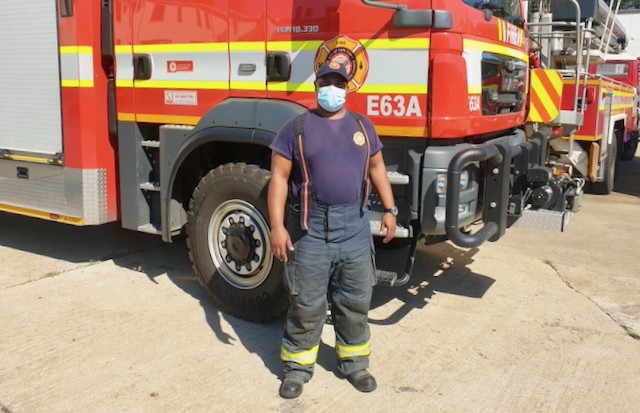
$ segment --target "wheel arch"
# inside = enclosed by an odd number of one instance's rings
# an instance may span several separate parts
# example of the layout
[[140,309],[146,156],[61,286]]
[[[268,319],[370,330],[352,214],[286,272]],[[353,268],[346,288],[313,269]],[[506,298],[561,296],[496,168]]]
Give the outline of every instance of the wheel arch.
[[612,116],[608,128],[609,128],[608,141],[609,144],[613,142],[613,140],[616,136],[615,131],[619,129],[624,133],[626,125],[627,118],[625,114],[617,114],[619,115]]
[[193,129],[176,128],[161,134],[160,180],[161,186],[161,217],[162,237],[165,242],[171,242],[172,234],[172,204],[177,196],[180,204],[185,207],[185,194],[190,194],[198,183],[198,179],[211,169],[228,162],[245,162],[249,163],[267,159],[270,152],[269,146],[280,128],[286,121],[306,111],[306,107],[289,101],[268,99],[234,99],[226,101],[207,112]]

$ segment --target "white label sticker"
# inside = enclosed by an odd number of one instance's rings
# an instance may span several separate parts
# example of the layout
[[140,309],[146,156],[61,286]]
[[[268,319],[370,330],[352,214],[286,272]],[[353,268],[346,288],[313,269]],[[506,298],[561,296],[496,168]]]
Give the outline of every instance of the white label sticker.
[[198,104],[197,91],[176,91],[164,90],[164,99],[165,105],[174,105],[197,106]]
[[468,97],[469,107],[469,111],[472,112],[480,111],[481,107],[481,100],[480,95],[471,95],[469,96]]

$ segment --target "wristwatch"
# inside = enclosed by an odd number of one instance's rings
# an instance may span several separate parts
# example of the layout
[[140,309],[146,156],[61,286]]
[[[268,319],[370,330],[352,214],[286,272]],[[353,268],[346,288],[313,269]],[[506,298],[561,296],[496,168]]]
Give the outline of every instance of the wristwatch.
[[398,208],[395,206],[392,207],[388,209],[386,207],[384,210],[385,213],[389,213],[393,215],[395,217],[397,217],[398,213]]

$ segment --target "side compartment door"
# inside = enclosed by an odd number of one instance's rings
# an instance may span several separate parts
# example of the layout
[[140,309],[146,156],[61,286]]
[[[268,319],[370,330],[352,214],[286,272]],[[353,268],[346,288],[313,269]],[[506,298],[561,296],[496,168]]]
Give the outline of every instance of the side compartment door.
[[61,97],[60,52],[57,29],[56,1],[34,0],[0,2],[0,55],[2,59],[0,66],[0,123],[2,127],[0,133],[0,150],[6,150],[10,153],[53,154],[62,153]]

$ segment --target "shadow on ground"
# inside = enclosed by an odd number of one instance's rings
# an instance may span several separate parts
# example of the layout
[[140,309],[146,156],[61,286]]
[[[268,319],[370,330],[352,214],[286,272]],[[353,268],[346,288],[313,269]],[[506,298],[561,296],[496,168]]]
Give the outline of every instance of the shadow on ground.
[[[193,275],[184,239],[179,239],[172,245],[164,247],[156,262],[149,263],[147,254],[135,255],[140,262],[132,261],[131,257],[125,257],[114,260],[120,266],[133,268],[143,272],[153,283],[155,277],[167,274],[170,280],[186,293],[198,300],[204,311],[208,325],[221,343],[232,345],[236,339],[225,332],[223,321],[231,327],[246,350],[260,357],[265,367],[278,378],[282,376],[282,367],[279,356],[281,338],[285,322],[282,318],[268,323],[258,324],[245,321],[221,312],[210,300]],[[377,287],[374,291],[372,309],[383,307],[391,300],[400,300],[403,304],[384,320],[370,319],[371,324],[384,325],[392,325],[397,323],[414,309],[425,308],[434,292],[439,292],[481,298],[495,281],[491,278],[473,273],[468,267],[478,249],[465,250],[456,248],[446,242],[433,246],[419,248],[412,278],[404,287]],[[321,343],[317,363],[319,367],[331,371],[336,371],[335,353],[333,347],[325,343]]]
[[[424,246],[419,246],[411,278],[407,284],[401,287],[376,287],[371,308],[377,308],[385,305],[391,300],[399,300],[403,303],[397,310],[383,320],[370,319],[371,324],[386,325],[395,324],[414,309],[420,309],[425,307],[434,293],[439,292],[477,298],[482,297],[496,280],[484,275],[474,273],[468,268],[473,261],[473,256],[478,252],[478,248],[466,249],[458,248],[449,243],[441,243],[436,245]],[[391,257],[392,260],[400,260],[404,257]]]
[[[250,352],[259,356],[266,367],[276,376],[281,376],[281,364],[279,358],[279,351],[284,319],[262,324],[254,324],[223,313],[215,307],[194,277],[183,236],[176,238],[173,244],[164,244],[159,237],[127,230],[120,228],[118,222],[95,227],[78,227],[0,212],[0,245],[10,248],[79,264],[92,264],[112,259],[117,266],[141,272],[153,283],[157,283],[156,277],[167,275],[171,282],[198,301],[204,311],[207,323],[220,342],[232,346],[236,340],[223,329],[223,322],[231,326],[243,346]],[[459,249],[447,243],[419,248],[412,279],[403,287],[376,287],[371,308],[381,308],[393,300],[395,309],[398,299],[403,304],[383,320],[372,319],[370,323],[380,325],[394,325],[413,310],[424,308],[435,291],[481,298],[495,280],[485,276],[472,273],[468,268],[476,251]],[[317,364],[326,369],[335,371],[335,355],[331,346],[322,343]]]
[[0,212],[0,245],[13,249],[24,251],[73,263],[87,263],[107,260],[164,245],[160,237],[153,235],[123,229],[118,221],[98,226],[88,226],[78,227],[67,224]]

